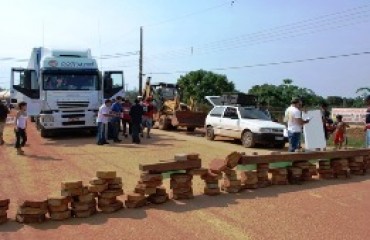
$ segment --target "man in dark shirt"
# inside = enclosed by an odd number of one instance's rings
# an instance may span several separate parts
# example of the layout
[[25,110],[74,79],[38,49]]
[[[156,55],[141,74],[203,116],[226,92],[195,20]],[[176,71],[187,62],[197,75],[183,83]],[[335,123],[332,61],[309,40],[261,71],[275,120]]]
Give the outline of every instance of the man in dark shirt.
[[3,134],[6,122],[7,116],[10,112],[7,106],[1,101],[0,104],[0,145],[4,145]]
[[132,128],[132,139],[133,143],[139,144],[140,143],[140,139],[139,135],[141,126],[143,113],[144,113],[143,108],[138,99],[137,100],[136,98],[135,103],[131,108],[129,114],[131,118]]

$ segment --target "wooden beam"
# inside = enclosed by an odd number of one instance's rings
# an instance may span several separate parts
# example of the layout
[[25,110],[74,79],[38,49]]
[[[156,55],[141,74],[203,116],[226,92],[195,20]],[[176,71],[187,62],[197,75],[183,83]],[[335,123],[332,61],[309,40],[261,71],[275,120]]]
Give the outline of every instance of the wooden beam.
[[277,154],[263,155],[244,155],[239,162],[240,165],[256,164],[261,163],[267,163],[286,162],[303,161],[323,159],[346,158],[354,157],[359,156],[370,156],[370,149],[352,149],[348,150],[325,151],[315,152],[305,152],[289,153],[289,152]]
[[167,161],[154,164],[140,164],[138,168],[142,171],[148,171],[152,173],[161,173],[171,171],[185,170],[189,170],[201,168],[201,160],[199,159],[197,160],[177,161]]

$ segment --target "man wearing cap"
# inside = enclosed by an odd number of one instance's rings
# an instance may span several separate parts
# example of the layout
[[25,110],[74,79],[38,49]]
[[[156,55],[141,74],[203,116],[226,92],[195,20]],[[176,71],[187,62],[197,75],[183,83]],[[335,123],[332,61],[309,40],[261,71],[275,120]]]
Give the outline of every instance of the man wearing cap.
[[291,102],[291,106],[287,108],[285,112],[285,116],[284,120],[287,122],[288,128],[289,150],[289,152],[294,152],[299,148],[300,144],[301,134],[303,125],[308,123],[310,121],[308,120],[303,120],[301,111],[298,109],[300,109],[302,105],[302,101],[298,98],[293,98]]
[[369,149],[370,145],[370,95],[368,95],[365,99],[365,103],[367,108],[365,121],[366,125],[365,127],[366,135],[366,145]]

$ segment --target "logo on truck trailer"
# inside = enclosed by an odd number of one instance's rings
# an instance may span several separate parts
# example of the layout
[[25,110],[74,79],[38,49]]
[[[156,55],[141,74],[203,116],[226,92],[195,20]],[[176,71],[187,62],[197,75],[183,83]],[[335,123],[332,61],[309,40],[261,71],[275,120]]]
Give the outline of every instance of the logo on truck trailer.
[[48,61],[48,66],[52,67],[56,67],[60,66],[62,68],[95,68],[96,66],[94,61],[85,62],[69,61],[61,61],[59,65],[59,62],[56,60],[52,60]]

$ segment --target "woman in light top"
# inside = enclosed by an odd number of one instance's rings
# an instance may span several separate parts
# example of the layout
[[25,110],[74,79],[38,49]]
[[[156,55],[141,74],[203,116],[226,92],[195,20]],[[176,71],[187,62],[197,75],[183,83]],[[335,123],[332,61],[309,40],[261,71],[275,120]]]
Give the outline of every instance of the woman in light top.
[[22,156],[25,152],[21,149],[25,144],[27,140],[26,134],[27,122],[27,117],[28,119],[27,112],[27,103],[25,102],[20,102],[18,105],[19,111],[17,112],[14,124],[15,124],[14,129],[16,137],[16,140],[15,147],[17,150],[17,154]]

